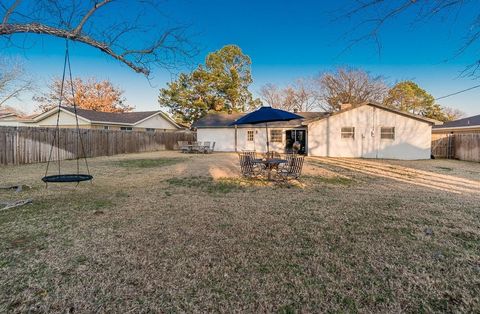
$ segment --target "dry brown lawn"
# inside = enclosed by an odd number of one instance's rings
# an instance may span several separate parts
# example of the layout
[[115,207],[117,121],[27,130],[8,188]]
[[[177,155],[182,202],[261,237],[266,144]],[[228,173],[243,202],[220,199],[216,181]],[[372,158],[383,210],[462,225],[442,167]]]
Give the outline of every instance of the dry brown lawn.
[[[301,181],[290,185],[272,185],[239,179],[237,160],[234,154],[182,155],[173,151],[89,159],[94,184],[82,184],[76,189],[69,184],[45,189],[41,180],[45,164],[0,168],[0,185],[19,183],[33,187],[20,193],[0,191],[0,200],[33,198],[33,204],[0,212],[0,312],[284,312],[480,312],[480,164],[448,160],[407,161],[382,161],[330,158],[309,158]],[[74,162],[65,162],[65,169],[74,167]]]

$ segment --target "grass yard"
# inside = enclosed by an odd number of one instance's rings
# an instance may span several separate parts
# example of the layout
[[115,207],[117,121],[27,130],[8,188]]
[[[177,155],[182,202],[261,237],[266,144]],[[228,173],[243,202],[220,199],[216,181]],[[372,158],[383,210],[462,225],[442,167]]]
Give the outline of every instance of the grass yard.
[[[84,183],[74,190],[72,185],[54,186],[46,190],[41,180],[45,164],[0,168],[0,185],[20,183],[32,186],[19,193],[0,190],[0,200],[33,198],[32,204],[0,212],[0,312],[272,312],[480,312],[480,164],[448,160],[411,161],[382,161],[330,158],[309,158],[304,167],[304,179],[292,185],[271,186],[262,182],[251,182],[239,178],[237,156],[232,154],[184,155],[174,152],[158,152],[124,156],[104,157],[88,160],[95,184]],[[65,162],[66,170],[75,168],[75,162]]]

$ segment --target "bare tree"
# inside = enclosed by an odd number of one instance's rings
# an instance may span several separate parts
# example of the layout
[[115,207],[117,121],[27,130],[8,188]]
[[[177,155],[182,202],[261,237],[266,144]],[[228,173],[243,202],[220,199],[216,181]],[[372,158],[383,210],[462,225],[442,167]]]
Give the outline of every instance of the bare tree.
[[[63,38],[88,45],[97,49],[128,66],[138,73],[148,76],[153,65],[164,67],[169,67],[176,61],[183,57],[189,57],[194,51],[188,43],[185,37],[185,28],[177,26],[168,26],[166,19],[158,8],[157,1],[139,0],[134,1],[126,0],[12,0],[0,2],[0,14],[4,13],[0,20],[0,39],[5,39],[8,44],[15,44],[12,36],[20,34],[41,34]],[[153,20],[157,21],[154,26],[147,23]]]
[[465,118],[465,113],[462,111],[458,109],[450,107],[445,107],[445,105],[442,109],[446,117],[446,121],[451,121],[463,118],[464,116]]
[[270,106],[275,108],[279,108],[280,107],[282,102],[282,98],[281,91],[277,85],[270,83],[268,83],[261,87],[259,92],[261,100]]
[[382,103],[389,89],[382,76],[373,76],[362,70],[347,68],[340,68],[332,73],[324,73],[318,78],[318,82],[321,89],[321,98],[325,102],[327,111],[336,111],[340,109],[341,104],[348,104],[357,105],[369,101]]
[[300,111],[307,112],[322,108],[321,101],[321,95],[315,80],[308,78],[302,78],[297,80],[293,86],[296,109]]
[[260,91],[260,95],[263,101],[272,107],[289,111],[293,111],[296,110],[305,112],[306,111],[312,111],[321,107],[320,104],[320,100],[318,91],[318,87],[312,79],[306,78],[302,78],[295,81],[295,83],[281,88],[276,85],[269,83],[261,87]]
[[[351,19],[358,22],[354,24],[354,26],[346,35],[350,40],[345,50],[349,49],[356,44],[369,40],[373,40],[380,52],[381,46],[381,42],[380,35],[382,30],[388,22],[392,21],[399,16],[403,14],[410,14],[412,25],[419,27],[420,22],[428,20],[437,17],[442,18],[443,22],[459,20],[467,20],[468,26],[465,31],[463,44],[459,47],[453,57],[460,55],[470,49],[477,49],[480,45],[480,7],[477,0],[438,0],[434,1],[424,0],[357,0],[355,5],[349,10],[342,9],[337,17],[343,24],[345,18]],[[478,77],[477,71],[480,67],[480,57],[475,60],[464,70],[463,74]]]
[[8,101],[12,99],[18,99],[20,95],[24,92],[33,89],[33,81],[27,75],[22,64],[17,60],[4,58],[0,60],[0,108]]

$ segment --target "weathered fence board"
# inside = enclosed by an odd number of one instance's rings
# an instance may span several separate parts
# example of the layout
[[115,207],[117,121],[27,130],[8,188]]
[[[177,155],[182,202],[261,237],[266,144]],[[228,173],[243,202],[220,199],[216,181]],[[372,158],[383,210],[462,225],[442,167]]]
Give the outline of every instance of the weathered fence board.
[[456,134],[432,134],[432,155],[437,158],[446,158],[480,162],[480,133],[460,133]]
[[9,127],[0,127],[0,165],[37,163],[46,162],[51,154],[51,160],[58,160],[73,159],[82,154],[82,143],[87,157],[107,156],[119,154],[166,150],[173,150],[176,146],[178,141],[195,141],[195,134],[188,131],[163,132],[124,131],[96,129],[80,129],[81,141],[79,141],[77,130],[68,128],[60,129],[54,143],[55,129],[51,128]]

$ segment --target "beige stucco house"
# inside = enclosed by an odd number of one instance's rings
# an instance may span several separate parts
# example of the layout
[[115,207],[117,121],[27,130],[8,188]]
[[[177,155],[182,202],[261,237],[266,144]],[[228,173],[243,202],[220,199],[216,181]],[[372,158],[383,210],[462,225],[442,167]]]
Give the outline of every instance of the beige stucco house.
[[[412,160],[417,159],[429,159],[431,155],[431,142],[432,126],[439,122],[424,117],[396,110],[382,105],[371,103],[367,103],[357,106],[344,106],[341,111],[333,113],[316,112],[296,113],[304,118],[285,122],[276,122],[268,124],[270,146],[271,151],[286,152],[291,150],[293,143],[297,141],[302,145],[300,152],[310,156],[351,157],[396,159]],[[215,114],[210,114],[196,122],[193,126],[197,131],[197,141],[215,141],[217,151],[234,151],[253,150],[262,152],[266,150],[266,134],[265,125],[245,125],[233,126],[229,125],[244,114]]]
[[[77,109],[78,123],[80,128],[89,128],[132,131],[132,130],[141,131],[154,131],[158,130],[167,131],[172,131],[182,129],[177,123],[161,110],[153,111],[117,113],[107,112],[100,112],[91,110]],[[69,128],[76,127],[77,122],[73,107],[57,107],[28,119],[11,117],[10,120],[0,118],[0,126],[18,126],[41,127],[56,127],[58,118],[60,128]]]

